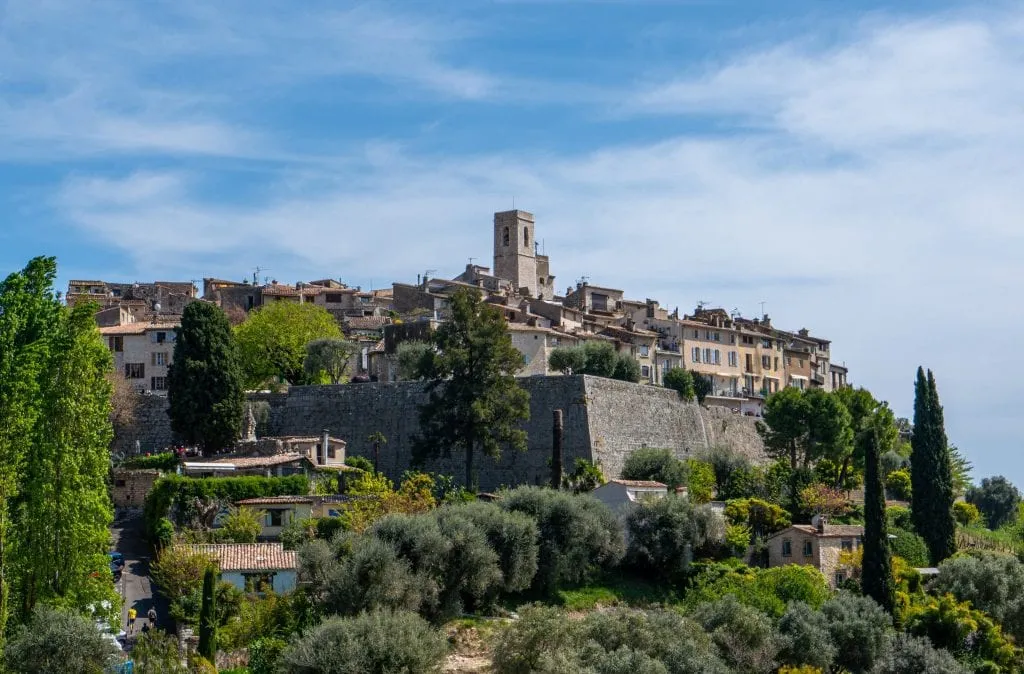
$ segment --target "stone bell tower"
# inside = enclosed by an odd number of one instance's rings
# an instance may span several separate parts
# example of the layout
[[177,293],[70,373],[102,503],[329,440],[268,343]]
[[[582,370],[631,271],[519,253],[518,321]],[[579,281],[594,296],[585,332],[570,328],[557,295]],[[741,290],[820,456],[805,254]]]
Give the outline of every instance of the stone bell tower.
[[513,290],[522,290],[533,297],[538,297],[537,255],[535,245],[535,223],[533,214],[520,210],[512,210],[494,213],[494,256],[493,273],[498,277],[512,281]]

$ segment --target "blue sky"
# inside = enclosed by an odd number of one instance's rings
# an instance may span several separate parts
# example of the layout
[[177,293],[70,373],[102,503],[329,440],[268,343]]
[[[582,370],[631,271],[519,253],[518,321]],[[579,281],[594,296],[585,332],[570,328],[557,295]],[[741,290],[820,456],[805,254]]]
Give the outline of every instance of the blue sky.
[[283,283],[328,276],[365,286],[412,280],[427,268],[452,277],[472,258],[489,259],[492,212],[515,206],[532,211],[561,287],[583,277],[690,312],[698,299],[756,316],[762,301],[776,324],[829,337],[854,380],[909,415],[915,368],[921,363],[936,370],[951,439],[976,463],[975,478],[1001,472],[1024,486],[1019,400],[1024,399],[1024,378],[1017,372],[1024,248],[1024,10],[1019,3],[516,0],[436,3],[267,2],[0,0],[0,273],[15,270],[34,254],[58,255],[62,284],[74,276],[120,280],[245,278],[258,266]]

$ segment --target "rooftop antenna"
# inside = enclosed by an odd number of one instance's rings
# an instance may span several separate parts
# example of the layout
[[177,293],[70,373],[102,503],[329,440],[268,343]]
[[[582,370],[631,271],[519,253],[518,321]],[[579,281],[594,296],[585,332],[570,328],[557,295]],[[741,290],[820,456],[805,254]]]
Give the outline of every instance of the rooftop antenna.
[[476,257],[469,257],[468,259],[471,266],[473,265],[475,258]]
[[698,309],[702,309],[709,304],[709,302],[704,300],[698,300],[697,305]]
[[764,301],[762,301],[758,304],[760,304],[762,318],[764,316],[765,310],[764,312],[766,302]]
[[513,194],[512,201],[512,210],[515,210],[515,197]]
[[254,267],[253,280],[253,285],[258,287],[259,283],[258,278],[261,273],[267,271],[271,270],[267,268],[263,268],[259,266]]

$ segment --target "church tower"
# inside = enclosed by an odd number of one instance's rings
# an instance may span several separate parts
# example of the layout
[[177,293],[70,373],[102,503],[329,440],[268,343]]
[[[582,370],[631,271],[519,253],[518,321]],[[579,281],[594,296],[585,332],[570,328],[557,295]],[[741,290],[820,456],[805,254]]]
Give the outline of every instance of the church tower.
[[514,290],[524,289],[531,297],[538,297],[538,275],[535,236],[535,222],[533,214],[519,210],[494,213],[494,276],[511,281]]

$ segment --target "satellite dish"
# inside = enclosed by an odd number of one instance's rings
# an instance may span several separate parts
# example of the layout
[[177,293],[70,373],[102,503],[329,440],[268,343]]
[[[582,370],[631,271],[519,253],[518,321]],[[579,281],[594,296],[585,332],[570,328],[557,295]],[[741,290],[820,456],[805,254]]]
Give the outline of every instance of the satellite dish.
[[161,310],[161,304],[157,302],[156,304],[155,302],[153,308],[155,312],[160,312]]

